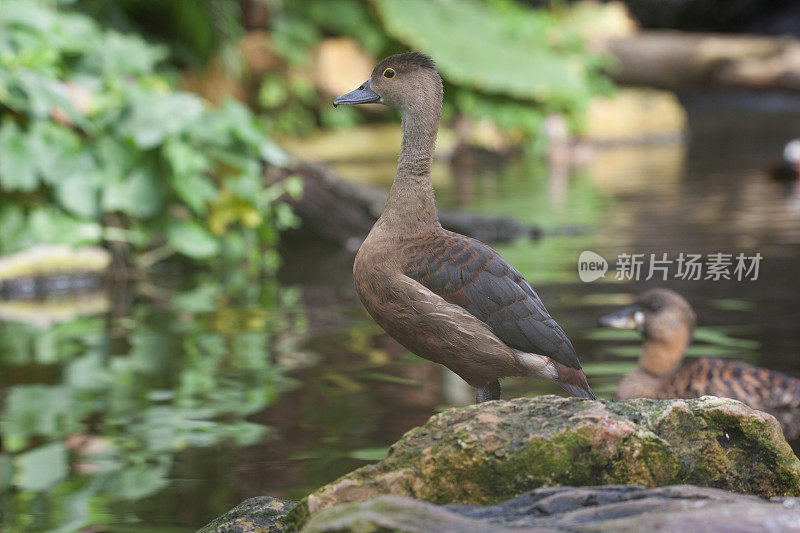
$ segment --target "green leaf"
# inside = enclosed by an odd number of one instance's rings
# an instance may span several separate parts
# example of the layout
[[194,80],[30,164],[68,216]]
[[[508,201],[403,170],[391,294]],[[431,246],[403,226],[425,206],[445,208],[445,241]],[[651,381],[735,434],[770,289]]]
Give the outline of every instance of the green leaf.
[[752,339],[742,339],[729,336],[715,328],[703,327],[697,327],[693,334],[694,341],[702,341],[719,346],[724,346],[736,348],[740,348],[746,350],[755,350],[760,347],[760,343]]
[[34,118],[45,119],[49,117],[52,111],[59,109],[74,121],[80,122],[84,119],[74,108],[70,100],[66,84],[61,81],[37,72],[29,71],[21,71],[15,78],[16,90],[24,95],[24,99],[20,100],[16,110],[25,111]]
[[88,53],[83,60],[83,69],[112,76],[135,75],[150,74],[156,65],[167,56],[167,49],[162,46],[155,46],[144,41],[140,36],[126,35],[114,32],[107,32],[98,36],[100,40],[88,49]]
[[73,214],[84,217],[91,218],[97,216],[99,204],[99,188],[92,175],[87,174],[69,176],[62,180],[56,185],[55,192],[56,198],[65,209]]
[[205,176],[210,171],[210,162],[207,156],[198,149],[185,142],[175,139],[171,139],[164,145],[164,155],[171,168],[173,173],[170,180],[173,189],[179,198],[184,202],[197,214],[203,214],[207,212],[206,203],[217,198],[218,192],[216,185]]
[[588,90],[586,76],[580,59],[564,52],[550,44],[547,28],[555,26],[547,12],[503,2],[483,3],[472,0],[374,0],[374,4],[388,32],[402,42],[432,55],[444,76],[452,82],[490,93],[507,95],[528,100],[543,100],[554,96],[560,98],[585,94]]
[[135,164],[140,155],[137,150],[132,150],[129,143],[125,142],[121,139],[110,135],[106,135],[97,139],[93,147],[93,151],[99,164],[101,171],[108,181],[122,180],[130,171]]
[[365,448],[351,451],[346,455],[351,458],[368,461],[376,461],[386,458],[389,448],[390,447],[378,447],[374,448]]
[[15,469],[14,482],[16,486],[23,490],[36,491],[43,491],[52,487],[66,476],[69,471],[68,465],[69,454],[65,444],[61,442],[54,442],[34,448],[30,451],[17,455],[14,459]]
[[0,208],[0,252],[5,253],[16,252],[34,243],[28,230],[27,220],[25,212],[19,206],[13,205],[6,205]]
[[207,283],[199,286],[191,290],[182,292],[173,299],[173,305],[176,310],[187,313],[193,313],[210,312],[218,308],[218,304],[217,300],[221,293],[221,287],[216,284]]
[[302,178],[295,176],[291,176],[284,180],[283,184],[285,191],[291,198],[296,200],[301,198],[303,194],[303,182]]
[[136,167],[124,180],[106,185],[103,191],[102,205],[105,211],[120,211],[138,217],[147,218],[152,216],[161,210],[164,197],[162,185],[154,173],[148,167]]
[[641,351],[641,347],[639,343],[635,345],[620,345],[611,347],[606,350],[612,354],[620,357],[633,358],[637,358]]
[[12,457],[8,454],[0,453],[0,493],[4,492],[11,486],[12,482],[13,464]]
[[219,244],[217,240],[210,232],[194,221],[186,220],[174,221],[169,224],[166,230],[166,238],[168,243],[173,249],[182,254],[197,259],[209,258],[217,254],[219,250]]
[[0,185],[4,190],[9,191],[19,190],[25,192],[30,192],[36,189],[38,185],[38,180],[36,174],[36,160],[31,152],[27,135],[17,127],[11,118],[6,117],[0,127]]
[[211,181],[201,174],[189,174],[181,176],[173,176],[171,180],[173,189],[178,197],[197,214],[201,215],[207,213],[206,203],[215,200],[218,195],[217,187]]
[[6,389],[0,428],[3,434],[5,450],[15,452],[26,448],[34,437],[57,439],[77,430],[80,424],[80,418],[86,413],[75,403],[73,391],[68,386],[17,385]]
[[719,309],[727,311],[745,311],[750,309],[753,307],[751,302],[745,300],[732,298],[721,298],[721,299],[710,300],[711,305]]
[[96,168],[96,164],[79,137],[73,130],[66,128],[48,120],[40,120],[32,122],[29,132],[29,145],[31,156],[35,162],[42,180],[49,185],[56,186],[63,180],[92,173]]
[[36,240],[43,243],[64,244],[75,246],[96,243],[101,239],[102,229],[100,225],[94,222],[77,219],[69,216],[53,208],[42,207],[35,210],[31,213],[29,220],[30,231]]
[[144,150],[152,149],[160,145],[168,136],[177,134],[199,119],[203,112],[202,100],[196,95],[188,93],[161,94],[154,91],[147,91],[137,90],[130,93],[130,106],[129,115],[117,126],[121,134],[130,136],[138,147]]
[[582,365],[582,367],[587,376],[624,375],[634,370],[637,366],[637,362],[619,361],[609,361],[605,362],[588,362]]
[[271,164],[278,167],[284,167],[288,165],[289,161],[289,156],[280,147],[270,140],[266,138],[263,138],[260,145],[259,152],[262,159]]
[[641,341],[642,337],[636,330],[605,328],[599,328],[583,332],[582,337],[587,339],[596,340],[630,341],[636,340]]

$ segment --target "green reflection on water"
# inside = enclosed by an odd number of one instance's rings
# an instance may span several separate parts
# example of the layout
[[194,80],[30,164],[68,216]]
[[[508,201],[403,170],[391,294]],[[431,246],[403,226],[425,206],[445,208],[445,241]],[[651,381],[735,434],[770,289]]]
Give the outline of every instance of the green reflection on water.
[[4,383],[0,421],[3,453],[0,457],[0,502],[3,531],[42,530],[69,531],[92,525],[119,526],[121,522],[137,523],[147,512],[135,504],[167,487],[175,456],[183,450],[216,446],[244,447],[269,439],[270,428],[245,419],[269,406],[290,383],[275,362],[279,351],[290,352],[305,327],[296,291],[278,288],[273,281],[255,292],[206,278],[194,289],[175,296],[168,290],[161,301],[143,299],[126,313],[110,317],[83,317],[42,330],[26,323],[0,323],[0,361]]

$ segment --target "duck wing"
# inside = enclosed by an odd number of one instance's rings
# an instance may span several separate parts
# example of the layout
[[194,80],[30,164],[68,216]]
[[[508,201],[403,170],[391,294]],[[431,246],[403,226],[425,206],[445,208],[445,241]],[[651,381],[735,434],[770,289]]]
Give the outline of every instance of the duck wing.
[[743,402],[754,408],[770,412],[785,409],[800,409],[800,380],[781,373],[740,362],[717,358],[699,358],[685,361],[671,376],[669,380],[662,388],[660,396],[672,398],[711,395],[735,399]]
[[519,272],[491,248],[479,241],[445,230],[431,236],[415,240],[407,245],[405,257],[405,273],[450,303],[460,306],[487,325],[497,337],[510,347],[523,352],[545,355],[565,368],[558,373],[570,374],[569,369],[578,370],[585,384],[585,379],[574,347],[562,329],[549,314],[539,296]]

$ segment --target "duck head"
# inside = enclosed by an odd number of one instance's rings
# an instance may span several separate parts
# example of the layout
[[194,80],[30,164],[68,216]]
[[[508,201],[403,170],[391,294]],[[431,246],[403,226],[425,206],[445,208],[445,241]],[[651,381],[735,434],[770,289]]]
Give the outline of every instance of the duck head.
[[334,100],[334,106],[377,103],[400,109],[405,112],[412,112],[416,110],[440,113],[442,94],[442,81],[431,58],[419,52],[408,52],[387,57],[374,68],[370,78],[355,90],[339,97]]
[[644,344],[639,361],[640,366],[651,374],[662,375],[672,372],[681,361],[690,342],[692,333],[696,323],[696,317],[689,303],[682,297],[673,291],[665,289],[652,289],[639,296],[634,304],[599,319],[599,326],[623,329],[635,329],[644,337]]

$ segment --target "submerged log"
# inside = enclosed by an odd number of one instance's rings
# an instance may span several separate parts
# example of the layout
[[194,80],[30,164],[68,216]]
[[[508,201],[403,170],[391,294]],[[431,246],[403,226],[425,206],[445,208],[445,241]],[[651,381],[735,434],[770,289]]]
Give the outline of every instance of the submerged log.
[[[294,212],[301,220],[300,228],[286,231],[284,236],[286,240],[318,239],[341,244],[356,250],[379,216],[387,195],[381,190],[364,185],[355,186],[338,178],[324,166],[302,162],[293,168],[287,169],[273,167],[268,170],[267,179],[272,182],[279,182],[291,176],[300,178],[304,185],[302,196],[298,199],[284,198],[292,207]],[[461,212],[440,211],[441,224],[447,229],[488,242],[507,242],[522,236],[537,238],[540,234],[537,229],[525,226],[510,217],[492,217],[476,216]]]
[[111,262],[111,254],[101,247],[88,246],[75,249],[64,245],[36,245],[26,250],[0,258],[0,300],[27,300],[40,298],[47,294],[64,293],[92,292],[101,288]]
[[696,88],[735,88],[800,92],[800,41],[790,37],[779,38],[713,34],[690,34],[672,31],[645,31],[632,36],[610,39],[607,44],[607,49],[617,60],[617,65],[610,74],[619,84],[657,87],[674,90]]

